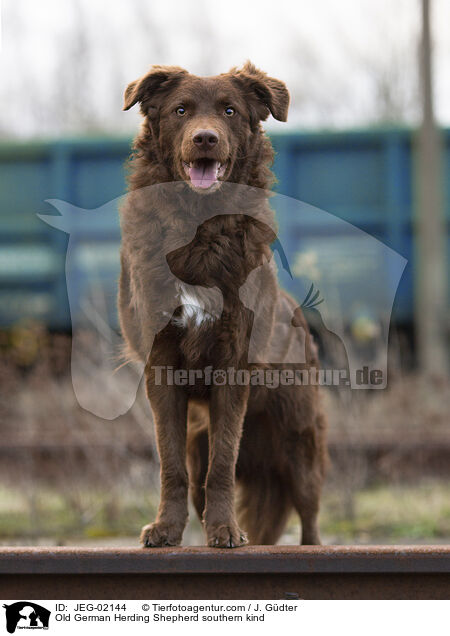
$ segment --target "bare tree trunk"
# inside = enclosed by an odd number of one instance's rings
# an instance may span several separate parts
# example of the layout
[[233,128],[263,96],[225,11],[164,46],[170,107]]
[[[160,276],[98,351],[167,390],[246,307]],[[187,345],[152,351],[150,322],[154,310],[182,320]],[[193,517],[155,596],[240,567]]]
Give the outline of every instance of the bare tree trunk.
[[433,106],[432,60],[430,26],[430,0],[421,0],[422,8],[422,39],[420,49],[420,65],[422,108],[422,121],[416,143],[417,161],[416,233],[416,312],[417,344],[420,368],[427,376],[445,373],[447,365],[445,326],[447,306],[446,263],[445,244],[446,236],[443,209],[443,174],[441,137],[434,119]]

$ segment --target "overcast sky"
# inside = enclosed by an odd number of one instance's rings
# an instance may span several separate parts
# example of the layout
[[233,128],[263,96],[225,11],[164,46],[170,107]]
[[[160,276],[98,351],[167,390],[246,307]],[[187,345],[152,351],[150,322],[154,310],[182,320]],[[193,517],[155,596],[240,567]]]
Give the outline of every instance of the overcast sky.
[[[381,111],[397,109],[405,123],[417,121],[418,108],[417,83],[417,52],[420,17],[420,0],[190,0],[115,0],[2,0],[2,45],[0,63],[0,94],[3,106],[0,115],[0,132],[22,136],[64,134],[100,129],[118,133],[134,129],[139,115],[121,112],[121,100],[126,83],[140,76],[153,64],[178,64],[197,74],[216,74],[249,59],[272,75],[285,80],[292,93],[291,126],[304,128],[352,127],[376,123]],[[433,23],[436,115],[441,124],[450,126],[450,0],[433,0]],[[385,95],[384,84],[394,85],[393,98]]]

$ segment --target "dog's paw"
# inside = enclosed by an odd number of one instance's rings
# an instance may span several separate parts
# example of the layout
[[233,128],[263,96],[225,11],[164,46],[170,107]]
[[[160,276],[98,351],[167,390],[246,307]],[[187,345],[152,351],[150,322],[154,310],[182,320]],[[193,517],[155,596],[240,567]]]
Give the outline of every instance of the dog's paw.
[[154,523],[144,526],[141,531],[140,540],[144,548],[158,547],[175,546],[180,545],[182,538],[182,531],[179,530],[172,525],[160,522],[154,522]]
[[241,531],[237,525],[229,524],[231,525],[224,525],[213,527],[207,529],[207,542],[209,547],[222,548],[233,548],[240,547],[248,543],[247,535],[242,531]]

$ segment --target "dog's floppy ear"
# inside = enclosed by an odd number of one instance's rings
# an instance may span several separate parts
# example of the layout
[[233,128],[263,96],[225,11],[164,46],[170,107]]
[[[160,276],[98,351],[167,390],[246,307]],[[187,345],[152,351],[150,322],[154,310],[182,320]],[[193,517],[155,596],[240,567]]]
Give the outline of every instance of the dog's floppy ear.
[[264,72],[256,68],[251,62],[247,61],[242,69],[232,68],[230,73],[235,81],[237,81],[243,90],[247,99],[255,104],[257,111],[257,116],[262,120],[266,120],[270,112],[275,119],[285,122],[287,118],[290,97],[287,89],[284,83],[277,79],[270,77]]
[[123,110],[128,110],[138,102],[142,103],[156,94],[169,88],[178,82],[184,76],[188,74],[186,70],[176,66],[152,66],[149,72],[141,78],[129,84],[125,90]]

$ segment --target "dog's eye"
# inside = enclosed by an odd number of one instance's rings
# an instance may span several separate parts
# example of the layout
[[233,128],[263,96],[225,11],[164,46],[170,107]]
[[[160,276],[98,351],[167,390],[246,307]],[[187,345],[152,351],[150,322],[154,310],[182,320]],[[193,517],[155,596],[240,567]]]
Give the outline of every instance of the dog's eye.
[[180,107],[177,107],[176,111],[175,111],[178,116],[184,116],[186,113],[186,109],[182,106],[178,106]]
[[228,117],[232,117],[235,113],[235,112],[234,108],[230,107],[225,108],[224,114],[225,113]]

